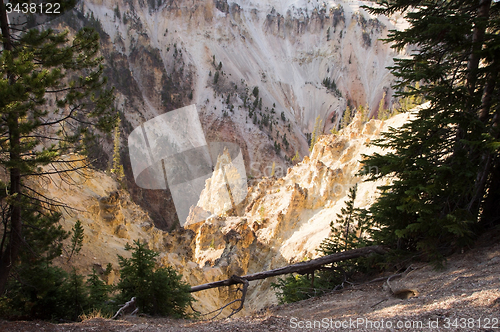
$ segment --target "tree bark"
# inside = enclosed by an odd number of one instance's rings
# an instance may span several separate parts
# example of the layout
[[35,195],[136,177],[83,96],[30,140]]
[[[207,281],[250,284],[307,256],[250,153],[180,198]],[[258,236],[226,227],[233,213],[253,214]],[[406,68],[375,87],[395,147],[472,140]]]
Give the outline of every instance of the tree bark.
[[[486,192],[486,188],[488,177],[490,177],[494,161],[494,157],[490,151],[484,151],[482,158],[482,164],[478,172],[474,188],[474,195],[468,207],[469,210],[479,211],[479,208]],[[486,83],[482,97],[481,109],[479,115],[479,120],[486,124],[490,116],[490,111],[492,99],[494,97],[496,85],[498,77],[498,71],[500,68],[500,52],[495,52],[494,55],[491,66],[491,70],[488,74]],[[495,128],[498,124],[498,115],[494,114],[491,133],[495,139],[498,139],[498,131],[495,132]],[[485,212],[483,208],[483,213]],[[485,219],[481,217],[482,220]]]
[[2,35],[2,40],[3,46],[5,50],[10,51],[12,50],[12,46],[10,33],[10,29],[8,24],[8,20],[5,6],[2,1],[2,5],[0,7],[0,24]]
[[[249,281],[264,279],[275,276],[293,273],[303,273],[307,271],[313,271],[324,265],[345,260],[368,256],[370,254],[374,253],[383,254],[386,252],[382,246],[368,246],[370,247],[359,248],[333,254],[325,256],[305,262],[302,262],[280,268],[262,272],[247,275],[239,278]],[[238,279],[230,278],[225,280],[204,284],[192,287],[190,291],[191,293],[209,289],[241,283]]]
[[[22,244],[22,231],[21,206],[18,201],[21,196],[21,172],[17,165],[21,160],[20,153],[20,139],[19,118],[16,111],[9,113],[7,119],[9,134],[9,157],[14,166],[10,168],[10,186],[9,190],[10,198],[10,211],[7,218],[10,218],[10,229],[9,240],[5,248],[1,248],[0,269],[0,294],[4,293],[6,285],[10,272],[18,257]],[[2,42],[5,51],[12,51],[12,43],[5,5],[2,3],[0,6],[0,23],[2,34]],[[8,71],[7,73],[9,84],[13,84],[14,79]],[[4,231],[7,232],[7,227]]]
[[[472,34],[472,44],[467,65],[467,70],[466,85],[468,92],[468,100],[465,106],[465,112],[471,113],[479,111],[474,106],[474,100],[476,96],[476,87],[479,63],[482,57],[480,53],[483,47],[485,33],[490,14],[491,0],[479,0],[477,12]],[[489,156],[482,156],[484,164],[483,169],[477,172],[474,186],[474,190],[466,207],[469,211],[478,217],[481,198],[484,190],[485,176],[484,172],[489,168]],[[464,145],[459,142],[466,137],[466,130],[460,124],[457,129],[456,140],[454,155],[464,149]],[[488,93],[488,85],[487,83],[483,95],[481,109],[481,114],[477,117],[482,118],[485,104],[487,106],[488,100],[484,98],[484,93]],[[472,155],[468,155],[471,159],[480,158],[477,152],[472,152]]]
[[486,23],[489,17],[489,13],[491,4],[491,0],[479,0],[479,7],[477,11],[477,21],[476,21],[473,29],[472,44],[471,54],[470,54],[467,67],[468,72],[467,77],[467,86],[469,93],[471,97],[475,94],[475,90],[477,78],[477,72],[481,56],[478,53],[482,48],[487,24]]

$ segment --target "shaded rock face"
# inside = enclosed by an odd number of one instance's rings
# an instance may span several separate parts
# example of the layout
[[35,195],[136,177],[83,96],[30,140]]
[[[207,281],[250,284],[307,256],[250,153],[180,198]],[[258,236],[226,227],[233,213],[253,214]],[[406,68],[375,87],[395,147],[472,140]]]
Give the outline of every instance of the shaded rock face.
[[[133,200],[150,213],[156,225],[166,231],[179,224],[169,192],[159,191],[144,191],[134,185],[134,180],[127,161],[126,137],[134,128],[160,114],[191,104],[196,104],[207,140],[226,140],[239,144],[243,151],[247,169],[254,169],[253,176],[260,177],[274,163],[282,169],[291,167],[290,159],[298,152],[301,157],[309,154],[306,134],[312,133],[316,117],[322,119],[322,132],[327,133],[338,122],[346,106],[368,105],[375,113],[384,90],[387,94],[386,108],[390,106],[392,93],[390,87],[393,78],[385,67],[392,64],[393,52],[377,39],[386,37],[388,29],[394,28],[392,21],[386,18],[374,19],[362,10],[356,2],[339,2],[335,5],[303,1],[253,1],[241,0],[230,2],[224,0],[200,1],[87,0],[60,22],[60,27],[67,25],[75,29],[85,26],[93,26],[101,35],[102,53],[107,64],[105,73],[117,93],[116,106],[122,115],[122,160],[126,168],[127,184]],[[108,167],[113,144],[109,141],[93,154],[101,169]],[[326,77],[336,84],[326,87],[322,83]],[[252,93],[255,87],[259,89],[257,96]]]

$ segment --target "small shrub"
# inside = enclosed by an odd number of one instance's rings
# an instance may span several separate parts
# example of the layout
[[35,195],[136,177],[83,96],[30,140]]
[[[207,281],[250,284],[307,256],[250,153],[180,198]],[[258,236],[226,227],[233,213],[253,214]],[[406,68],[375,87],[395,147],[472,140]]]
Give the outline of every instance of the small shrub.
[[146,248],[146,244],[134,240],[134,246],[127,245],[125,249],[133,251],[132,258],[127,259],[119,256],[120,272],[120,280],[117,287],[120,292],[117,299],[123,303],[130,300],[132,297],[136,297],[137,304],[141,312],[153,315],[180,317],[186,316],[185,311],[187,307],[192,303],[193,298],[189,292],[191,286],[181,281],[182,275],[178,274],[172,267],[163,267],[155,269],[157,253]]
[[[98,313],[103,316],[112,316],[115,308],[109,303],[109,294],[112,290],[112,286],[108,285],[100,278],[95,269],[92,269],[92,274],[88,276],[86,283],[87,288],[88,286],[89,293],[88,308],[84,314],[85,315],[92,315],[92,313]],[[110,270],[110,265],[108,265],[105,274],[109,274]]]
[[276,291],[276,295],[278,299],[279,304],[291,303],[303,300],[312,297],[311,292],[311,281],[304,276],[294,275],[290,274],[283,279],[279,278],[276,283],[271,283],[271,287]]
[[253,89],[252,93],[256,99],[257,98],[258,98],[259,93],[259,89],[256,85]]
[[218,83],[219,77],[219,71],[216,71],[214,75],[214,78],[213,83],[216,84]]

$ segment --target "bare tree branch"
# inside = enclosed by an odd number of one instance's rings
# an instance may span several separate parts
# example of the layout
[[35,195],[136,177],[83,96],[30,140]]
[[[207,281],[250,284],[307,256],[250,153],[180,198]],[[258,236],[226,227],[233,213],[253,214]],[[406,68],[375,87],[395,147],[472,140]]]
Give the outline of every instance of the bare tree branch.
[[[387,251],[381,246],[370,246],[332,254],[308,261],[295,264],[276,269],[252,274],[240,277],[243,279],[250,281],[264,279],[275,276],[293,273],[303,273],[308,271],[317,269],[324,265],[350,259],[367,256],[374,253],[383,254]],[[204,284],[192,287],[191,288],[190,292],[196,292],[208,289],[224,286],[229,286],[234,284],[241,283],[232,278],[230,278],[225,280]]]

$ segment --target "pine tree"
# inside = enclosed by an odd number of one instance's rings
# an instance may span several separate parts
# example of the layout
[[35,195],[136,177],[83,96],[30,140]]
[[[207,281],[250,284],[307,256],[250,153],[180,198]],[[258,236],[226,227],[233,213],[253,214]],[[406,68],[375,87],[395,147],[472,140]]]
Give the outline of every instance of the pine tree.
[[315,120],[315,123],[312,134],[311,138],[311,142],[310,146],[309,151],[312,152],[313,148],[321,133],[321,129],[322,119],[321,121],[319,114]]
[[341,121],[341,129],[343,129],[347,127],[350,123],[352,118],[351,111],[350,107],[348,105],[345,110]]
[[384,92],[382,97],[379,103],[378,112],[378,119],[383,120],[389,119],[388,118],[389,116],[388,111],[384,106],[385,102],[386,92]]
[[120,149],[121,142],[120,141],[120,125],[121,121],[118,117],[114,131],[113,150],[113,156],[112,167],[111,172],[115,174],[117,178],[120,182],[124,177],[124,171],[123,166],[121,162]]
[[[51,29],[25,29],[21,26],[11,27],[8,23],[5,6],[0,6],[0,20],[2,49],[0,55],[0,110],[2,114],[0,125],[3,134],[0,140],[0,164],[7,170],[9,179],[8,183],[0,183],[0,187],[5,189],[5,198],[0,206],[5,212],[2,216],[4,240],[0,242],[0,294],[4,294],[8,279],[24,251],[32,250],[34,244],[26,242],[26,233],[38,222],[36,217],[49,216],[40,232],[48,232],[54,229],[60,215],[54,211],[54,204],[40,195],[22,180],[27,176],[34,178],[57,172],[52,170],[46,171],[39,167],[53,163],[64,165],[65,172],[86,166],[89,162],[84,158],[67,160],[61,156],[70,152],[78,152],[95,131],[110,131],[114,122],[113,98],[112,91],[104,88],[106,81],[102,76],[102,58],[98,57],[99,37],[93,29],[83,28],[70,39],[68,31],[58,32]],[[66,9],[75,4],[71,1],[62,1],[62,8]],[[59,231],[53,234],[59,240],[63,235]],[[46,250],[58,250],[56,246]]]
[[88,300],[88,304],[87,311],[90,312],[95,311],[99,311],[105,315],[110,315],[114,312],[112,306],[108,303],[109,295],[110,291],[112,290],[112,286],[106,284],[99,276],[94,268],[92,270],[92,274],[88,276],[86,283],[89,293]]
[[125,250],[132,250],[132,257],[128,259],[119,256],[120,272],[120,280],[117,287],[120,291],[119,300],[123,302],[128,301],[133,297],[136,297],[137,304],[142,312],[157,315],[173,316],[178,317],[184,316],[186,307],[192,303],[193,299],[189,292],[191,286],[181,281],[181,277],[172,267],[163,267],[155,269],[157,253],[146,248],[146,244],[134,240],[134,246],[126,245]]
[[364,107],[361,105],[360,105],[357,111],[360,112],[361,116],[361,121],[364,122],[368,122],[369,110],[368,106]]
[[[283,279],[278,279],[276,283],[272,283],[271,286],[275,291],[280,303],[288,303],[298,301],[323,294],[332,290],[342,288],[344,283],[356,272],[365,272],[366,259],[362,258],[352,260],[334,263],[331,266],[315,272],[315,277],[310,279],[305,275],[289,275]],[[328,255],[347,250],[365,246],[368,242],[367,236],[370,227],[367,218],[365,210],[354,207],[356,198],[357,184],[354,187],[350,188],[346,205],[337,216],[336,222],[332,221],[330,225],[331,231],[330,236],[323,240],[318,251],[324,255]]]
[[77,220],[74,225],[72,229],[71,246],[70,253],[68,256],[67,262],[69,262],[73,256],[74,254],[78,254],[83,246],[84,232],[83,226],[79,220]]
[[361,247],[365,244],[365,236],[366,238],[368,228],[365,222],[362,211],[354,207],[357,191],[357,183],[355,186],[349,189],[348,200],[345,202],[346,206],[341,208],[341,213],[337,215],[337,220],[330,223],[331,233],[329,237],[322,241],[319,251],[325,255],[329,255],[338,252]]
[[500,84],[498,74],[500,67],[500,41],[498,33],[500,19],[500,3],[487,0],[461,1],[416,1],[391,0],[383,2],[382,7],[369,9],[372,13],[389,15],[397,11],[403,12],[410,27],[403,31],[392,31],[387,40],[393,43],[393,47],[400,50],[409,45],[419,45],[418,49],[410,58],[396,59],[392,70],[398,81],[396,87],[400,97],[425,97],[431,105],[418,112],[416,119],[396,130],[391,128],[376,145],[393,150],[384,156],[376,154],[365,160],[365,166],[377,166],[380,172],[371,179],[389,176],[393,179],[392,184],[381,187],[382,194],[370,210],[380,230],[376,236],[377,240],[398,249],[423,252],[430,258],[439,261],[443,254],[466,243],[481,230],[499,223],[500,179],[499,137],[500,119],[499,108]]

